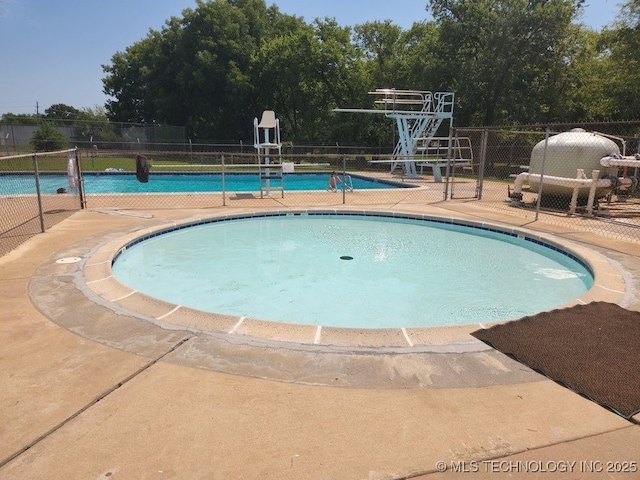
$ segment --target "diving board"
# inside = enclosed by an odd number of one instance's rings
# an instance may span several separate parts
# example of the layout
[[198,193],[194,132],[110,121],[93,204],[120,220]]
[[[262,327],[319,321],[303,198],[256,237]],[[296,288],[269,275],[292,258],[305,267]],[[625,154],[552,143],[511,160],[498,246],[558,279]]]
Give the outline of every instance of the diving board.
[[391,164],[391,172],[401,165],[407,177],[417,177],[415,157],[420,146],[426,143],[435,136],[443,121],[449,119],[449,131],[452,126],[455,94],[451,92],[435,92],[415,90],[405,90],[386,88],[373,91],[368,93],[377,97],[374,103],[382,108],[370,109],[342,108],[333,109],[337,112],[356,113],[370,113],[383,114],[387,117],[395,120],[399,135],[398,140],[393,152]]

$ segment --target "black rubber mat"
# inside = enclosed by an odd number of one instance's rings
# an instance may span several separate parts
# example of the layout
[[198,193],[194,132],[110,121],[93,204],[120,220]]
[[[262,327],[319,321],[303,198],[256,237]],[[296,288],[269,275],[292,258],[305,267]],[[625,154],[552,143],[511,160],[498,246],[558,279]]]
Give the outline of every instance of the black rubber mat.
[[545,312],[473,332],[473,336],[553,380],[628,419],[640,411],[640,312],[630,311],[615,304],[603,302],[593,303]]

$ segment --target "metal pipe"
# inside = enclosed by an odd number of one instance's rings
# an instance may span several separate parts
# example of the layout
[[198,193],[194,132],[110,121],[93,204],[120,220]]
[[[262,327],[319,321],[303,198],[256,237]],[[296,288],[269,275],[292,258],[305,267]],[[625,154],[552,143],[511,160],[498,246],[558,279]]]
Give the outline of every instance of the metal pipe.
[[589,193],[587,205],[587,214],[592,216],[593,212],[593,206],[595,199],[596,185],[600,172],[599,170],[593,170],[592,173],[592,184],[591,182]]
[[617,140],[622,146],[622,155],[626,155],[626,141],[624,138],[604,133],[595,131],[594,130],[593,134],[614,140]]
[[[582,187],[589,187],[589,195],[587,205],[587,213],[591,215],[593,212],[593,207],[595,200],[595,193],[597,188],[632,187],[638,183],[638,179],[634,177],[606,178],[598,178],[600,170],[593,170],[591,179],[585,178],[584,173],[582,169],[578,169],[577,178],[570,178],[551,176],[544,176],[544,182],[549,185],[562,186],[573,188],[569,211],[570,215],[576,212],[577,204],[578,190]],[[516,176],[513,190],[511,194],[512,198],[522,198],[521,193],[524,182],[531,179],[535,181],[541,181],[542,177],[541,175],[524,172]]]
[[632,156],[608,156],[601,158],[600,163],[602,166],[607,167],[623,166],[630,167],[640,167],[640,157]]
[[[579,189],[578,185],[573,188],[572,196],[570,204],[570,208],[569,210],[570,214],[574,214],[576,210],[577,206],[577,201]],[[576,178],[584,178],[584,170],[582,169],[577,169],[577,173]]]
[[548,185],[563,186],[574,188],[587,187],[591,187],[594,182],[596,189],[597,188],[602,188],[611,187],[614,182],[612,179],[607,178],[597,179],[595,183],[593,179],[583,178],[570,178],[554,176],[534,174],[526,172],[522,172],[517,176],[514,185],[513,193],[521,193],[523,183],[528,180],[531,180],[540,182],[544,181],[544,183]]

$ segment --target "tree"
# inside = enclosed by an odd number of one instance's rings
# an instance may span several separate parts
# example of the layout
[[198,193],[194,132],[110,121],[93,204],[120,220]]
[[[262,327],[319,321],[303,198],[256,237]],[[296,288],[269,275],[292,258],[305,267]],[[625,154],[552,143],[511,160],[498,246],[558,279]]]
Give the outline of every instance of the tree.
[[[283,14],[274,6],[267,8],[263,0],[217,0],[208,2],[198,1],[197,8],[183,10],[183,18],[171,18],[159,32],[151,30],[146,38],[112,57],[112,64],[102,66],[107,75],[103,80],[105,93],[115,98],[107,103],[107,113],[111,121],[184,124],[191,138],[233,142],[252,137],[252,119],[266,109],[275,109],[283,119],[282,126],[289,140],[303,141],[327,139],[345,135],[346,129],[337,128],[332,109],[347,104],[367,92],[363,81],[362,57],[351,41],[351,28],[338,26],[334,19],[317,20],[313,25],[305,24],[302,19]],[[344,126],[347,119],[339,117],[337,124]]]
[[335,20],[327,18],[323,20],[317,19],[311,26],[300,23],[291,26],[288,32],[263,42],[258,51],[254,67],[256,72],[257,98],[270,105],[283,116],[283,129],[286,133],[285,138],[299,142],[319,142],[330,143],[341,142],[348,138],[353,139],[353,119],[332,113],[334,108],[351,105],[366,93],[366,88],[361,81],[361,57],[352,44],[350,27],[340,27]]
[[22,114],[4,113],[0,119],[0,123],[6,124],[21,125],[28,125],[32,126],[38,124],[38,119],[35,114]]
[[601,44],[601,61],[605,64],[606,74],[600,77],[607,80],[604,86],[605,94],[610,100],[608,105],[612,120],[629,120],[636,119],[640,110],[640,59],[640,0],[630,0],[623,4],[617,21],[611,29],[605,29],[600,38]]
[[569,122],[592,121],[605,121],[614,119],[617,115],[618,107],[615,99],[611,94],[614,84],[619,76],[612,64],[610,52],[606,45],[606,34],[575,26],[577,30],[571,47],[573,51],[566,76],[564,78],[565,84],[559,88],[563,93],[563,104],[556,118],[560,121]]
[[103,80],[105,93],[116,98],[107,104],[108,117],[115,121],[184,124],[191,134],[199,138],[213,138],[236,141],[252,127],[246,126],[252,105],[246,101],[254,94],[251,75],[251,62],[256,43],[265,33],[267,10],[263,0],[221,0],[205,2],[198,0],[196,9],[184,9],[182,19],[174,18],[167,22],[160,32],[151,30],[146,38],[112,57],[112,65],[103,65],[103,69],[108,75]]
[[449,88],[448,78],[445,74],[447,58],[438,55],[439,32],[434,21],[414,23],[409,30],[402,32],[401,38],[398,43],[402,45],[403,52],[397,63],[396,70],[397,87],[411,89],[433,91],[443,91]]
[[383,22],[369,22],[355,27],[355,44],[363,52],[367,59],[372,81],[379,88],[393,87],[402,88],[409,88],[398,84],[399,67],[405,50],[402,35],[402,29],[387,19]]
[[638,110],[635,99],[640,97],[635,72],[640,61],[638,16],[640,0],[629,0],[625,22],[600,34],[575,23],[585,0],[428,0],[434,20],[414,23],[407,32],[389,21],[371,22],[351,27],[340,26],[333,18],[317,19],[309,25],[298,17],[282,14],[275,5],[266,8],[265,0],[197,0],[196,7],[168,20],[160,31],[150,30],[147,37],[113,56],[111,64],[102,67],[107,75],[103,80],[104,92],[114,98],[106,104],[106,114],[111,121],[185,125],[188,137],[198,141],[234,142],[252,138],[252,120],[268,108],[277,111],[285,139],[297,142],[392,144],[392,124],[381,116],[333,114],[335,107],[371,107],[372,98],[366,93],[378,87],[456,92],[455,123],[461,126],[613,119]]
[[97,107],[93,109],[89,108],[85,108],[79,111],[76,119],[74,122],[74,134],[77,141],[82,142],[92,148],[92,145],[99,143],[103,146],[107,146],[112,142],[117,142],[118,136],[115,131],[115,125],[110,122],[103,107]]
[[103,92],[117,99],[115,100],[108,100],[106,104],[107,113],[110,120],[125,122],[152,122],[154,115],[152,99],[157,92],[149,92],[148,84],[153,55],[158,45],[159,39],[157,34],[150,33],[148,37],[127,48],[125,52],[118,52],[112,56],[112,65],[102,65],[104,71],[108,73],[107,77],[103,78]]
[[67,145],[67,138],[59,131],[55,127],[50,121],[43,121],[38,129],[34,133],[30,141],[33,148],[36,152],[55,151],[64,149]]
[[248,99],[254,95],[251,73],[251,64],[256,45],[263,32],[261,27],[266,24],[260,19],[266,16],[266,8],[263,0],[238,0],[233,2],[229,1],[198,2],[197,10],[186,10],[183,22],[183,30],[177,50],[182,57],[178,78],[178,92],[182,93],[189,117],[187,125],[197,137],[236,142],[251,130],[251,119],[255,114]]
[[430,6],[438,28],[439,38],[438,47],[439,63],[450,80],[450,89],[458,93],[458,122],[467,125],[490,125],[498,123],[515,123],[525,121],[542,121],[551,119],[549,105],[556,105],[563,92],[556,90],[567,67],[567,37],[571,31],[572,21],[579,13],[583,0],[430,0]]
[[55,104],[44,110],[45,115],[47,119],[54,120],[74,120],[79,117],[81,112],[74,107],[63,104]]

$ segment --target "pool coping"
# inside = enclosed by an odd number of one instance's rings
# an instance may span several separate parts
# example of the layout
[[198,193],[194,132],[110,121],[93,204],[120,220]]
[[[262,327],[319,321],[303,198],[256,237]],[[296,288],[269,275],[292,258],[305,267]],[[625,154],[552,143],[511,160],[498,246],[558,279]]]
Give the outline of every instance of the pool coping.
[[310,346],[315,348],[386,349],[393,352],[412,351],[476,351],[485,347],[469,333],[493,324],[505,322],[475,323],[455,326],[386,328],[374,329],[321,326],[285,323],[206,312],[174,304],[145,295],[122,284],[112,274],[111,267],[113,260],[131,243],[169,231],[201,223],[278,215],[331,214],[370,216],[425,220],[475,227],[511,234],[522,235],[566,252],[582,261],[594,274],[594,285],[587,293],[557,308],[598,301],[619,303],[625,293],[625,284],[623,276],[615,265],[600,253],[563,239],[561,243],[551,235],[487,221],[476,221],[430,214],[418,214],[398,211],[311,208],[307,209],[272,209],[265,211],[206,215],[186,218],[148,228],[140,229],[99,244],[82,263],[82,281],[95,300],[166,329],[181,329],[200,334],[228,335],[249,339]]
[[367,213],[444,219],[520,231],[559,247],[565,244],[585,261],[595,276],[594,288],[572,303],[603,301],[618,303],[633,289],[632,277],[625,267],[595,251],[550,235],[534,233],[525,229],[506,227],[498,222],[467,221],[464,213],[449,215],[416,215],[405,210],[340,209],[326,208],[276,208],[213,213],[191,210],[173,221],[163,217],[135,217],[116,228],[77,241],[53,253],[38,266],[29,280],[28,291],[31,302],[46,318],[61,327],[88,340],[147,358],[152,362],[161,356],[165,362],[234,375],[248,376],[289,383],[356,388],[414,389],[419,388],[466,388],[544,381],[544,377],[474,338],[469,333],[481,327],[476,324],[448,327],[426,327],[418,329],[371,329],[321,328],[319,336],[317,327],[286,324],[219,315],[181,307],[148,297],[123,286],[111,274],[111,262],[118,250],[140,236],[217,217],[223,219],[277,212]]

